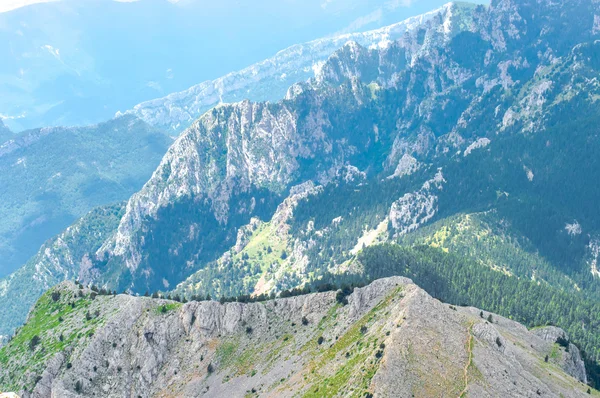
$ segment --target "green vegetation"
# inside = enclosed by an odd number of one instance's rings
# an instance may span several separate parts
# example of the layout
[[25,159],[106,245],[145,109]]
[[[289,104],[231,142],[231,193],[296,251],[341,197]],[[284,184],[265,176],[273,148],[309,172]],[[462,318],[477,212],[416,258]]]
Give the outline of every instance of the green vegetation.
[[[0,280],[0,285],[6,282],[7,290],[0,293],[0,335],[11,335],[15,328],[23,323],[29,309],[44,292],[48,286],[52,286],[64,279],[63,271],[76,259],[90,258],[90,254],[99,249],[105,237],[117,226],[124,212],[124,203],[96,208],[81,219],[69,230],[65,232],[58,237],[45,243],[37,255],[30,259],[26,265],[14,273],[12,278]],[[48,271],[41,276],[35,276],[39,268]],[[60,264],[61,268],[56,269],[56,264]],[[49,257],[47,253],[53,253]]]
[[0,277],[7,275],[32,257],[46,240],[59,233],[92,208],[127,199],[145,183],[159,163],[172,141],[167,135],[130,116],[125,116],[94,126],[71,128],[55,128],[48,130],[31,130],[12,136],[19,147],[0,156],[0,226]]
[[[385,347],[383,343],[377,346],[378,338],[383,336],[381,324],[374,328],[373,324],[380,318],[380,313],[388,308],[391,302],[399,297],[402,288],[398,288],[389,295],[354,324],[329,347],[323,345],[323,337],[319,335],[318,346],[312,349],[322,350],[310,366],[311,384],[304,396],[309,397],[336,396],[340,395],[362,397],[367,393],[372,378],[376,372]],[[333,363],[337,364],[332,375],[330,367]],[[354,391],[347,390],[349,386],[354,386]]]
[[[103,320],[96,311],[86,320],[83,314],[90,314],[89,308],[93,301],[90,294],[86,294],[81,297],[74,292],[65,291],[61,292],[59,301],[54,299],[56,291],[49,291],[41,297],[33,308],[28,320],[19,330],[15,337],[5,346],[0,349],[0,384],[9,390],[18,391],[22,389],[31,391],[33,385],[24,384],[32,378],[27,378],[27,373],[41,374],[45,361],[51,358],[58,352],[64,352],[67,347],[75,345],[88,338]],[[79,325],[73,329],[71,325]]]
[[155,308],[155,313],[160,314],[165,314],[172,311],[179,309],[182,305],[181,303],[177,302],[170,302],[168,303],[162,304]]

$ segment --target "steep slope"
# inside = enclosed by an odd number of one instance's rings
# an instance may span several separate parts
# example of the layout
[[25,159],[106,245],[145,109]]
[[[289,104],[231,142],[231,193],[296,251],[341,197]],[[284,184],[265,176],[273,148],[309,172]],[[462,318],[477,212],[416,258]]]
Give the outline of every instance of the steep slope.
[[[399,93],[369,86],[379,100],[360,108],[360,117],[353,116],[347,126],[338,114],[331,124],[353,138],[356,130],[377,132],[376,136],[360,137],[368,141],[378,139],[381,146],[369,147],[359,154],[367,158],[345,156],[345,161],[367,171],[355,173],[357,179],[345,178],[344,167],[330,175],[314,193],[302,199],[287,221],[287,253],[294,253],[284,274],[270,278],[272,286],[285,289],[349,260],[363,244],[401,237],[417,229],[423,224],[461,212],[487,210],[499,207],[499,216],[517,236],[529,241],[561,272],[585,274],[575,281],[582,285],[590,285],[590,265],[585,264],[593,236],[600,226],[590,208],[600,194],[587,181],[595,172],[596,133],[593,127],[597,118],[596,105],[598,64],[593,57],[598,43],[577,45],[560,59],[546,55],[557,50],[546,48],[553,43],[535,40],[537,29],[547,31],[551,28],[530,25],[531,37],[513,37],[524,47],[507,56],[506,39],[499,40],[502,31],[493,31],[501,51],[495,52],[482,45],[481,58],[522,57],[521,52],[536,53],[535,47],[544,47],[538,67],[529,59],[528,72],[508,68],[515,76],[506,75],[505,62],[489,61],[488,67],[471,76],[446,58],[474,38],[469,34],[456,34],[444,53],[431,43],[443,46],[453,28],[498,25],[507,12],[531,12],[524,3],[521,10],[504,2],[491,10],[484,23],[475,26],[473,20],[485,17],[470,9],[458,8],[450,19],[439,26],[444,31],[431,30],[414,35],[429,44],[415,52],[426,58],[407,61],[416,65],[405,74],[398,72],[403,61],[395,47],[376,53],[351,45],[336,53],[324,67],[321,84],[329,87],[357,76],[366,81],[379,80],[378,88],[389,82],[408,88],[409,96],[398,98]],[[220,271],[204,270],[185,283],[195,284],[204,279],[201,289],[211,289],[209,280],[230,269],[240,275],[239,261],[224,269],[225,256],[220,262]],[[424,88],[414,82],[448,78],[440,71],[457,73],[457,80],[446,82],[448,88],[439,93],[427,83]],[[586,220],[588,235],[568,232],[575,220]],[[256,264],[267,265],[253,257],[245,274],[259,280],[264,273],[256,273]],[[552,227],[543,231],[542,223],[532,221],[544,217],[552,212]],[[537,124],[507,121],[518,113],[522,119],[535,119]],[[432,72],[428,68],[446,62],[451,66]],[[592,31],[591,23],[580,32],[586,39]],[[381,106],[380,114],[374,115],[367,110],[372,106]],[[532,182],[529,166],[541,173]],[[517,77],[532,73],[529,81],[517,82]],[[561,14],[560,18],[579,15],[569,7],[573,14]],[[551,81],[552,90],[540,92]],[[431,90],[430,96],[422,97],[422,90]],[[556,17],[555,11],[546,10],[549,16]],[[569,190],[558,188],[568,183]],[[395,138],[386,138],[386,130]]]
[[93,207],[126,199],[143,185],[157,165],[171,143],[171,138],[134,117],[128,116],[97,125],[78,128],[47,128],[33,130],[14,135],[11,140],[0,143],[0,203],[0,276],[5,276],[29,259],[44,241],[63,230]]
[[2,316],[4,320],[0,326],[0,345],[11,335],[15,327],[20,325],[26,320],[26,308],[30,308],[45,291],[64,280],[73,279],[85,279],[91,271],[91,260],[88,254],[95,252],[101,245],[105,236],[116,227],[124,212],[124,203],[117,205],[110,205],[94,209],[56,237],[44,243],[38,253],[23,266],[8,277],[0,280],[0,299],[2,303]]
[[[288,99],[275,104],[245,102],[218,107],[204,115],[185,132],[170,149],[153,177],[140,192],[132,197],[115,236],[107,242],[99,255],[109,258],[108,267],[118,267],[124,275],[117,280],[120,286],[130,286],[136,289],[157,289],[165,278],[170,286],[178,276],[157,267],[181,264],[191,264],[190,271],[199,265],[197,260],[212,261],[234,244],[235,231],[259,211],[268,216],[273,213],[274,207],[264,206],[270,197],[285,195],[293,185],[310,179],[324,184],[349,164],[356,168],[372,167],[374,173],[380,170],[397,132],[391,120],[381,116],[388,105],[396,107],[401,90],[393,89],[391,95],[380,100],[373,90],[355,79],[345,79],[342,75],[332,82],[330,68],[325,66],[322,72],[324,77],[317,80],[313,86],[294,86]],[[417,33],[385,51],[381,67],[368,63],[369,71],[382,71],[379,86],[387,85],[394,77],[394,71],[406,67],[404,59],[414,52],[406,48],[419,38]],[[217,242],[221,245],[213,253],[202,237],[188,232],[186,240],[176,239],[184,231],[199,231],[199,221],[207,217],[209,222],[235,228]],[[351,64],[376,57],[378,50],[369,51],[352,42],[330,59],[332,65],[340,59]],[[432,39],[423,48],[433,47],[452,36],[442,30],[444,18],[433,19],[427,30]],[[187,217],[178,221],[170,214],[178,214],[191,203],[202,204],[199,218]],[[151,256],[143,251],[145,243],[156,239],[168,242],[169,248]],[[450,19],[457,8],[467,21],[475,8],[454,6],[444,14]],[[158,222],[167,222],[164,227],[154,226]],[[416,109],[412,106],[405,113],[410,114]],[[171,225],[177,225],[177,231],[172,230]]]
[[391,41],[395,41],[408,31],[439,14],[451,5],[447,5],[442,8],[380,29],[359,33],[353,33],[329,37],[293,46],[279,52],[274,56],[237,72],[230,73],[218,79],[201,83],[181,92],[171,94],[165,97],[143,102],[124,113],[134,115],[152,125],[173,132],[181,132],[205,112],[218,104],[236,102],[247,99],[253,101],[277,101],[283,98],[291,85],[314,77],[329,56],[349,41],[354,41],[365,47],[374,47],[385,46]]
[[126,296],[103,296],[69,283],[62,284],[45,294],[35,306],[26,324],[9,344],[0,350],[0,388],[19,391],[23,397],[62,396],[111,396],[120,391],[135,396],[365,396],[406,396],[471,395],[480,397],[546,395],[571,397],[599,395],[568,373],[579,375],[583,366],[576,347],[571,345],[568,350],[556,343],[567,337],[559,328],[547,328],[530,331],[516,322],[488,313],[483,318],[478,309],[449,306],[433,299],[409,280],[397,277],[379,280],[350,294],[345,305],[339,303],[334,291],[250,304],[206,302],[177,303],[164,300]]

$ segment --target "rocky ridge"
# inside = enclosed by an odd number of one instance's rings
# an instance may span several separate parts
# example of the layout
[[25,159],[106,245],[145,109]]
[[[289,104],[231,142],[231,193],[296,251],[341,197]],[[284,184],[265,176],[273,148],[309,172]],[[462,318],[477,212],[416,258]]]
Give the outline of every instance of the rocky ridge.
[[376,281],[349,294],[346,305],[340,304],[334,291],[248,304],[207,301],[183,303],[124,295],[104,296],[66,281],[44,295],[32,310],[27,323],[9,344],[0,350],[0,389],[18,391],[22,397],[71,396],[235,396],[363,396],[369,393],[378,396],[429,396],[466,394],[479,397],[506,396],[589,396],[582,382],[577,351],[564,349],[552,339],[565,334],[555,327],[530,331],[516,322],[472,308],[453,307],[435,300],[406,278],[395,277]]

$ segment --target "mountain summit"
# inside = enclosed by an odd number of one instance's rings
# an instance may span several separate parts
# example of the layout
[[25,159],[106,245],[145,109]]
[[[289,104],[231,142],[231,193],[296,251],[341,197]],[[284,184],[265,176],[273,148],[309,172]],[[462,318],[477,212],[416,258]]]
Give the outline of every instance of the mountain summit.
[[[3,350],[0,359],[0,388],[19,390],[23,397],[72,396],[105,396],[125,390],[135,396],[344,396],[458,396],[466,394],[479,397],[506,396],[549,396],[586,397],[585,370],[576,346],[557,344],[568,339],[563,330],[550,327],[529,331],[518,323],[477,309],[450,306],[433,299],[408,279],[396,277],[378,280],[363,288],[357,288],[341,302],[334,291],[247,304],[208,301],[184,303],[123,295],[104,296],[70,283],[63,283],[44,295],[35,306],[25,326]],[[29,345],[29,352],[21,351]],[[33,336],[42,327],[44,331]]]

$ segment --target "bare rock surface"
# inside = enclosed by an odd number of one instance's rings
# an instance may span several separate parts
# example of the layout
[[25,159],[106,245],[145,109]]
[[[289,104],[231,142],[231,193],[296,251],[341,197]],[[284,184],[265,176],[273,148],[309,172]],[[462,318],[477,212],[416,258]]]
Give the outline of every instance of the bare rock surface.
[[[378,280],[349,294],[345,305],[339,303],[333,291],[253,303],[220,303],[212,301],[182,303],[146,297],[99,295],[69,282],[63,283],[42,297],[31,312],[28,322],[12,341],[0,351],[0,389],[19,387],[21,397],[130,397],[323,396],[421,397],[444,396],[502,397],[568,397],[589,396],[585,385],[573,364],[581,360],[576,347],[570,345],[568,351],[555,340],[567,335],[559,328],[544,328],[531,331],[516,322],[472,308],[461,308],[438,302],[407,278],[394,277]],[[52,325],[39,334],[40,341],[32,351],[18,345],[41,321],[42,311]]]

